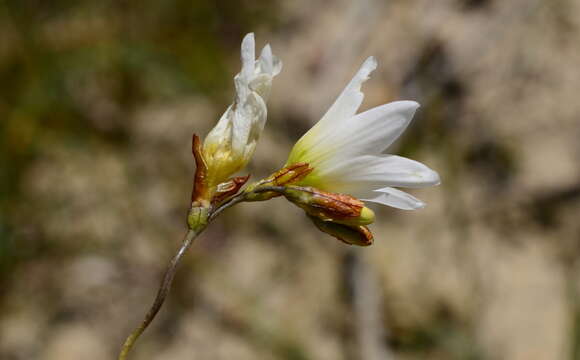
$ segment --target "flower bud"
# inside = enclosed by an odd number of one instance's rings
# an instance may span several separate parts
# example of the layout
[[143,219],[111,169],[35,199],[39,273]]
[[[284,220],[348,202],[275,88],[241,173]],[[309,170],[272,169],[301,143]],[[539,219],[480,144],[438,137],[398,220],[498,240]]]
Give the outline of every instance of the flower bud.
[[241,49],[242,70],[234,78],[236,94],[233,104],[229,106],[216,125],[206,136],[203,148],[203,153],[207,163],[207,177],[208,187],[212,188],[228,180],[232,175],[245,167],[254,153],[257,142],[266,122],[267,112],[266,103],[272,84],[272,80],[281,70],[282,64],[278,58],[273,55],[269,44],[264,47],[259,58],[255,59],[255,43],[253,34],[248,34],[243,39]]
[[373,238],[372,234],[368,228],[364,226],[351,226],[337,223],[330,221],[325,221],[313,216],[309,216],[309,217],[320,231],[324,232],[349,245],[368,246],[373,243]]
[[362,201],[349,195],[325,192],[311,187],[305,187],[289,186],[284,190],[283,194],[287,199],[304,210],[309,215],[317,218],[323,221],[330,221],[335,223],[354,226],[367,225],[374,222],[374,212],[370,209],[364,206]]

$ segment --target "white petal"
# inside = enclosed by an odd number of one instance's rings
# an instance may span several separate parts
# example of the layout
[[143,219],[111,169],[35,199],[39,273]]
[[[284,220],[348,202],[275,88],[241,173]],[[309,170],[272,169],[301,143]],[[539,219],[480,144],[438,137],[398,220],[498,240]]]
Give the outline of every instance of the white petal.
[[419,104],[413,101],[397,101],[374,108],[343,121],[335,124],[332,129],[326,129],[326,137],[313,138],[308,145],[312,155],[311,162],[313,166],[319,165],[323,166],[320,162],[329,161],[344,161],[360,155],[379,155],[401,135],[410,122]]
[[[295,148],[303,147],[308,148],[315,146],[319,146],[329,148],[334,142],[334,137],[339,134],[342,134],[344,127],[348,125],[348,120],[354,115],[360,106],[365,95],[360,91],[362,83],[368,79],[371,72],[376,68],[377,64],[374,57],[369,57],[363,64],[356,74],[319,122],[311,128],[296,144]],[[290,159],[295,158],[296,154],[291,153]]]
[[216,125],[207,135],[204,142],[204,147],[207,153],[211,147],[215,151],[220,144],[225,144],[229,145],[231,143],[232,131],[232,121],[233,117],[232,106],[231,104],[226,111],[222,116]]
[[363,197],[361,200],[368,201],[401,209],[406,210],[414,210],[425,207],[425,203],[409,194],[399,190],[390,187],[386,187],[369,193],[368,195]]
[[248,136],[247,143],[256,143],[265,125],[267,117],[267,109],[266,104],[262,98],[254,93],[251,93],[246,104],[246,111],[252,119],[252,124]]
[[283,67],[283,63],[277,56],[273,55],[273,60],[272,58],[273,65],[272,76],[274,76],[278,75],[281,71]]
[[240,74],[242,78],[245,83],[249,82],[254,73],[255,59],[255,41],[253,33],[249,33],[243,38],[241,46],[241,51],[242,69]]
[[328,163],[326,168],[321,168],[316,175],[337,186],[340,185],[340,191],[353,191],[353,189],[362,189],[377,188],[387,186],[419,188],[428,186],[437,185],[440,183],[439,175],[434,171],[423,164],[419,162],[399,156],[391,155],[383,155],[379,156],[365,155],[353,158],[347,161],[337,161],[333,163]]
[[[412,119],[415,112],[420,105],[413,101],[396,101],[376,107],[357,115],[340,120],[327,121],[321,126],[322,120],[298,141],[295,147],[297,150],[307,148],[311,158],[297,160],[300,156],[294,150],[291,154],[289,161],[309,161],[313,165],[334,158],[348,159],[359,155],[372,154],[377,155],[381,153],[397,139],[404,131]],[[361,79],[372,70],[373,59],[370,57],[343,93],[348,93],[354,83],[358,83],[357,90],[361,95],[360,90]]]
[[282,63],[272,52],[271,48],[268,43],[262,50],[259,58],[257,61],[257,67],[255,70],[256,73],[261,73],[269,75],[270,77],[274,77],[280,73],[282,67]]
[[270,92],[272,84],[272,77],[267,74],[257,74],[252,80],[249,84],[249,88],[256,93],[266,101],[269,97]]
[[247,153],[246,145],[251,142],[257,140],[264,126],[266,119],[266,106],[262,98],[252,91],[247,97],[245,102],[236,106],[236,110],[234,112],[233,129],[232,152],[234,154],[243,154]]
[[336,139],[337,142],[341,142],[341,146],[350,153],[359,155],[368,154],[379,154],[386,150],[404,131],[411,121],[415,112],[418,108],[419,104],[413,101],[398,101],[379,106],[359,114],[349,119],[350,131],[344,133],[340,139]]
[[372,57],[367,58],[359,70],[333,104],[322,118],[319,123],[322,123],[328,121],[333,123],[342,119],[348,118],[354,115],[363,101],[364,95],[361,91],[361,86],[369,77],[370,73],[376,69],[377,65],[375,58],[371,56]]
[[260,73],[271,74],[273,71],[273,57],[270,45],[268,43],[262,50],[260,56],[257,61],[258,66],[255,70],[255,71]]

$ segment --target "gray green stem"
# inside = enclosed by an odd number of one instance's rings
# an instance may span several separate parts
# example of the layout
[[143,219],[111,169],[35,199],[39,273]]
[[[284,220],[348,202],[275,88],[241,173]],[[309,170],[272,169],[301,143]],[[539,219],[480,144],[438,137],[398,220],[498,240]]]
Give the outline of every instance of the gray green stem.
[[119,355],[118,360],[126,360],[130,351],[133,347],[135,342],[151,323],[161,308],[171,288],[172,282],[179,263],[183,256],[192,244],[194,239],[203,231],[208,224],[224,210],[240,202],[244,201],[244,192],[235,196],[211,212],[206,222],[195,231],[190,229],[187,233],[178,251],[172,259],[166,271],[152,306],[149,310],[141,324],[128,336],[123,345]]
[[186,235],[179,250],[172,259],[166,271],[154,302],[141,324],[128,336],[122,347],[118,360],[125,360],[136,341],[149,325],[161,308],[170,290],[174,276],[176,272],[178,264],[185,253],[192,244],[194,240],[201,231],[195,232],[193,230],[189,230]]

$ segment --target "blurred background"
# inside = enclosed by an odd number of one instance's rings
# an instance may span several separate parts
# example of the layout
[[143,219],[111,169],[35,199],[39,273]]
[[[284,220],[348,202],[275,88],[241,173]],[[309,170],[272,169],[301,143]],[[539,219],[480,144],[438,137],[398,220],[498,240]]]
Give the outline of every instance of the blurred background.
[[232,77],[240,70],[239,47],[243,34],[254,31],[259,49],[269,41],[285,67],[274,83],[267,124],[249,171],[256,180],[283,165],[291,145],[323,114],[367,56],[375,55],[380,66],[365,86],[365,109],[398,99],[413,99],[423,104],[412,125],[390,151],[424,162],[441,173],[442,185],[412,192],[429,205],[416,213],[381,207],[374,225],[375,244],[368,248],[351,248],[316,230],[298,209],[279,199],[231,208],[200,237],[182,263],[166,306],[138,343],[133,359],[284,359],[288,360],[469,359],[580,359],[580,121],[580,2],[575,0],[415,0],[175,1],[0,0],[0,360],[113,359],[126,335],[139,323],[151,303],[166,265],[183,237],[194,168],[190,150],[191,132],[205,136],[234,97]]

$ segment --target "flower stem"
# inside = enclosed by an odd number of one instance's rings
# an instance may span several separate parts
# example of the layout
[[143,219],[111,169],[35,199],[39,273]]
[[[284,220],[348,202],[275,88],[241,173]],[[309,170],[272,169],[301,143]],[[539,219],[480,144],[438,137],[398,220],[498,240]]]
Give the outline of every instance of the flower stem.
[[190,229],[187,233],[178,251],[172,259],[166,271],[154,302],[141,324],[128,336],[122,347],[118,360],[126,360],[129,353],[136,341],[149,325],[161,308],[171,287],[174,276],[176,272],[177,266],[185,253],[191,245],[197,236],[203,229],[196,232]]
[[155,317],[161,308],[170,290],[174,276],[176,272],[178,264],[183,256],[192,244],[194,239],[203,231],[208,224],[224,210],[245,200],[243,192],[233,197],[217,208],[211,211],[210,215],[206,223],[195,231],[190,229],[187,233],[178,251],[172,259],[166,271],[154,301],[152,305],[141,324],[128,336],[123,345],[117,360],[126,360],[130,351],[133,347],[135,342],[146,329]]
[[245,201],[245,195],[247,195],[243,192],[231,198],[221,205],[212,211],[208,219],[208,223],[214,220],[222,211],[239,203]]

